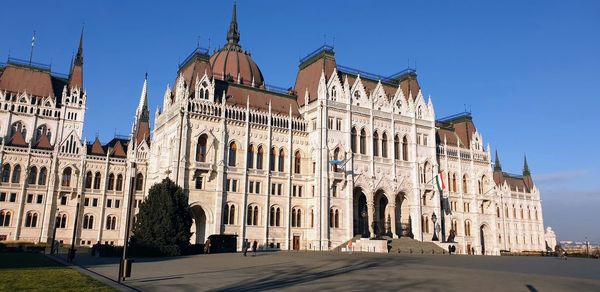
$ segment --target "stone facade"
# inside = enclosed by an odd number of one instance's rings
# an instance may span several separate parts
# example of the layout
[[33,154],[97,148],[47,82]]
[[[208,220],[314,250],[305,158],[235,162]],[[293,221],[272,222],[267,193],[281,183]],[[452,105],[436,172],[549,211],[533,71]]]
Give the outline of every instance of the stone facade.
[[[544,233],[539,191],[535,188],[527,167],[522,177],[503,173],[497,160],[492,164],[489,144],[484,148],[483,139],[468,113],[437,120],[432,100],[424,97],[414,70],[408,69],[392,76],[380,76],[338,65],[332,47],[324,46],[301,60],[295,88],[284,90],[267,85],[257,65],[239,44],[240,37],[234,13],[226,45],[211,56],[207,50],[197,49],[180,65],[173,88],[166,88],[162,107],[156,111],[152,138],[150,134],[145,80],[131,136],[114,139],[103,145],[97,140],[90,144],[81,139],[87,98],[81,75],[79,84],[71,83],[75,75],[82,74],[83,56],[68,76],[59,76],[41,68],[9,61],[0,72],[5,80],[12,67],[56,79],[61,95],[35,96],[26,89],[0,88],[0,134],[4,137],[0,151],[0,162],[3,166],[0,205],[3,214],[0,235],[7,239],[46,242],[52,237],[54,218],[58,218],[57,239],[69,243],[75,229],[76,243],[88,245],[98,241],[122,245],[129,201],[135,213],[149,186],[168,176],[185,189],[194,218],[192,243],[203,243],[210,234],[237,234],[240,247],[243,239],[256,240],[262,246],[284,249],[330,250],[358,235],[370,237],[410,237],[423,241],[455,239],[459,252],[498,255],[501,251],[544,250]],[[436,178],[443,180],[446,187],[441,193],[435,185]],[[46,170],[43,184],[39,180],[41,168]],[[48,143],[40,143],[42,134],[46,135]]]

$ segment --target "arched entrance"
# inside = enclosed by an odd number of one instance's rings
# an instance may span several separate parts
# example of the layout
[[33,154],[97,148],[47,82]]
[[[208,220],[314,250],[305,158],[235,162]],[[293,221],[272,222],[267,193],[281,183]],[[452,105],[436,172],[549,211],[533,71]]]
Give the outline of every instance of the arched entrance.
[[410,209],[409,205],[407,201],[407,197],[404,193],[400,193],[395,196],[395,223],[395,234],[399,236],[410,237],[412,238],[412,234],[411,230],[409,214],[410,214]]
[[390,235],[390,223],[391,217],[387,209],[388,205],[388,200],[385,194],[382,190],[378,190],[375,194],[375,214],[374,218],[377,218],[374,222],[374,232],[376,236]]
[[369,237],[368,223],[368,218],[367,201],[366,196],[363,191],[360,187],[356,187],[353,192],[353,233],[355,236],[360,234],[363,237]]
[[191,228],[192,236],[189,241],[193,244],[199,244],[204,243],[206,235],[206,215],[204,211],[200,205],[196,205],[191,207],[192,216],[193,220],[192,226]]
[[484,224],[480,226],[480,238],[481,254],[484,255],[486,254],[486,236],[488,236],[489,232],[487,232],[488,230],[487,225]]

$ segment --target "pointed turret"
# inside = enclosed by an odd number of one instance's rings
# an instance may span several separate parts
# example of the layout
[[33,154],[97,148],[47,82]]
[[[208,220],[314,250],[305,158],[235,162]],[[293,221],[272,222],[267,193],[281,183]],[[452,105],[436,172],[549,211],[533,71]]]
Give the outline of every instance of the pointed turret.
[[527,159],[525,155],[524,157],[523,178],[524,182],[528,189],[528,191],[531,191],[532,190],[534,186],[530,171],[528,165]]
[[136,114],[135,119],[132,130],[132,136],[135,140],[135,145],[139,145],[142,141],[146,140],[148,143],[150,138],[149,115],[147,93],[147,86],[148,74],[146,73],[138,106],[136,110]]
[[74,58],[70,72],[69,81],[69,88],[83,88],[83,39],[84,31],[82,27],[80,36],[79,45],[76,56]]
[[228,33],[227,34],[227,39],[228,45],[239,46],[240,34],[238,28],[237,20],[237,16],[236,1],[234,1],[232,17]]
[[496,149],[495,154],[495,158],[494,169],[495,173],[497,171],[502,171],[501,163],[500,162],[498,152]]
[[524,161],[523,176],[530,176],[531,174],[529,169],[527,159],[525,155],[524,157]]

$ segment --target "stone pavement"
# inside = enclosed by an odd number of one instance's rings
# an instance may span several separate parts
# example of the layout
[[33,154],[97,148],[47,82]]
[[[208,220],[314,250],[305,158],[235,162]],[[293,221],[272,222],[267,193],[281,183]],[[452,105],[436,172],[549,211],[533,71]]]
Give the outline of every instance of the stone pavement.
[[[138,259],[133,266],[133,277],[126,281],[127,285],[143,291],[249,291],[282,290],[305,291],[309,290],[360,291],[375,290],[392,291],[403,290],[438,291],[600,291],[600,260],[570,258],[566,261],[552,257],[505,257],[442,255],[402,255],[388,254],[317,252],[273,252],[244,257],[240,254],[216,254],[188,256],[172,258]],[[95,258],[85,255],[77,255],[76,264],[105,277],[116,279],[118,268],[118,259]]]

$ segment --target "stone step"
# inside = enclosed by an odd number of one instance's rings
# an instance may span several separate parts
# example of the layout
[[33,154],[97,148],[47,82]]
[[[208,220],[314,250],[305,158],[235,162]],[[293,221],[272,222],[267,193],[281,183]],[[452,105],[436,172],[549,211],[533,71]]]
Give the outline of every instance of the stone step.
[[423,242],[409,238],[401,237],[403,238],[392,239],[388,239],[388,245],[390,253],[395,253],[418,254],[447,254],[447,251],[439,246],[432,242]]

